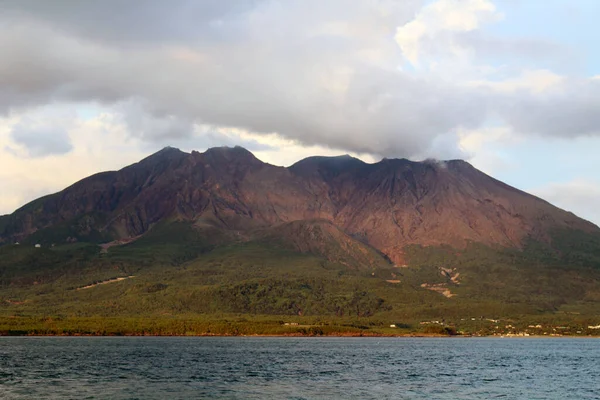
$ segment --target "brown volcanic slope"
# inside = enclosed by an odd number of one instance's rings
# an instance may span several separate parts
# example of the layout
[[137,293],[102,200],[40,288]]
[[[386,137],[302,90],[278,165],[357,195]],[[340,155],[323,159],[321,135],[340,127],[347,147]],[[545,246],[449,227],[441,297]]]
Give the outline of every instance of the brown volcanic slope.
[[[0,244],[34,238],[56,243],[75,240],[105,241],[142,235],[160,220],[171,219],[195,221],[198,226],[208,225],[247,236],[278,226],[287,236],[321,234],[342,242],[353,239],[369,245],[385,254],[396,263],[402,262],[404,246],[410,244],[463,246],[469,241],[518,247],[528,238],[548,241],[551,230],[563,228],[592,232],[600,231],[598,227],[542,200],[497,181],[463,161],[429,162],[414,162],[404,159],[386,159],[372,165],[348,156],[307,158],[288,168],[279,167],[261,162],[245,149],[224,147],[188,154],[172,148],[166,148],[137,163],[117,171],[97,174],[78,182],[62,191],[31,202],[11,215],[0,218]],[[290,225],[284,225],[295,221],[321,221]],[[307,251],[320,251],[306,243]]]
[[330,261],[340,263],[352,268],[360,268],[369,267],[374,268],[378,266],[389,265],[389,261],[384,258],[382,254],[372,247],[350,236],[337,227],[332,222],[325,220],[299,220],[281,224],[255,232],[255,237],[270,244],[277,243],[296,251],[303,253],[310,253],[319,255]]

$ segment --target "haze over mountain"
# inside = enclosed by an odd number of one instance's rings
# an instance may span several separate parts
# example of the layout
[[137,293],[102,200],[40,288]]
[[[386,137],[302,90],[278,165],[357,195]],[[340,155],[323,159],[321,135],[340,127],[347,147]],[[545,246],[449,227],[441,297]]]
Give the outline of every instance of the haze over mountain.
[[212,148],[203,153],[187,153],[168,147],[134,164],[117,171],[99,173],[76,183],[60,192],[31,202],[10,215],[0,217],[0,243],[39,242],[46,245],[80,241],[103,242],[135,238],[145,234],[162,221],[193,221],[196,230],[216,230],[224,241],[253,239],[271,235],[276,231],[301,251],[324,253],[314,243],[315,229],[321,234],[328,234],[334,242],[350,244],[358,253],[379,252],[397,264],[404,264],[404,248],[408,245],[450,245],[461,249],[471,242],[520,248],[530,239],[549,243],[553,231],[563,229],[592,233],[600,232],[597,226],[531,195],[511,187],[483,173],[462,160],[413,162],[405,159],[385,159],[371,165],[350,156],[328,157],[309,157],[287,168],[265,164],[241,146]]

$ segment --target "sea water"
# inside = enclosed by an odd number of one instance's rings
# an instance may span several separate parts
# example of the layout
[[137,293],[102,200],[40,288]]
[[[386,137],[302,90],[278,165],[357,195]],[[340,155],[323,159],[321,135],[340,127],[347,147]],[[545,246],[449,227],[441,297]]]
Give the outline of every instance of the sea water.
[[243,399],[596,399],[600,399],[600,339],[476,338],[356,338],[158,337],[0,337],[0,399],[176,399],[220,398]]

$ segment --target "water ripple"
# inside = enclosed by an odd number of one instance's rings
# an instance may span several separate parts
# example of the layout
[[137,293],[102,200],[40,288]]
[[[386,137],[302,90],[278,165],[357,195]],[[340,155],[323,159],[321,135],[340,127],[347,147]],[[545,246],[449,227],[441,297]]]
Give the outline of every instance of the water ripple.
[[256,399],[275,398],[298,399],[485,399],[599,399],[600,368],[597,363],[600,358],[600,342],[595,339],[499,339],[339,338],[66,338],[0,337],[0,399],[28,399],[33,398],[56,399],[152,399],[223,398]]

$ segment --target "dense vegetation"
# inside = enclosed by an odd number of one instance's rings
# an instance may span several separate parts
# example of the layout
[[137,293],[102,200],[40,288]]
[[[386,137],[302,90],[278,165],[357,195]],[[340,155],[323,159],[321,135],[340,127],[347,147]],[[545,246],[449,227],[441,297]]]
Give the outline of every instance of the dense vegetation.
[[136,241],[104,250],[96,244],[81,242],[53,247],[47,244],[37,249],[30,243],[0,246],[0,332],[7,334],[219,334],[451,334],[456,332],[490,334],[526,332],[530,334],[599,334],[600,330],[589,328],[600,324],[600,237],[567,232],[555,232],[551,244],[531,242],[523,249],[492,248],[474,243],[460,250],[449,247],[409,247],[405,249],[407,266],[395,266],[386,262],[361,266],[327,260],[319,255],[294,251],[280,242],[224,240],[218,232],[197,229],[186,223],[175,222],[161,224]]

